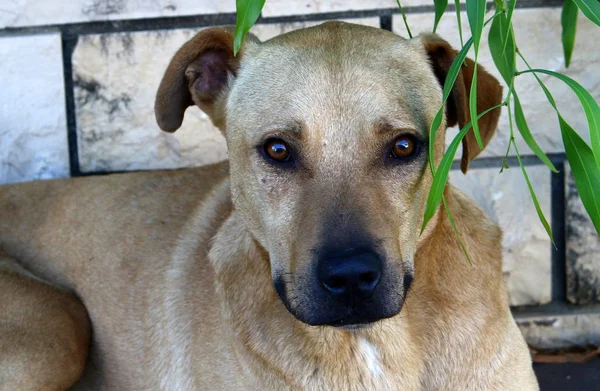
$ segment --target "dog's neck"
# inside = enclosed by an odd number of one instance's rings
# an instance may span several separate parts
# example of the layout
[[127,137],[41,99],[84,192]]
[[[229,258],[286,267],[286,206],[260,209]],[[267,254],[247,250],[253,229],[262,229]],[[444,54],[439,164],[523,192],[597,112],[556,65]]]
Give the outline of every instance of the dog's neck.
[[368,389],[392,389],[392,384],[416,384],[417,380],[405,378],[392,363],[401,363],[405,366],[417,365],[414,335],[406,316],[410,309],[391,319],[379,322],[369,327],[355,330],[346,330],[325,326],[309,326],[297,320],[287,311],[273,287],[268,257],[234,212],[215,237],[209,257],[216,273],[217,291],[223,296],[225,320],[237,341],[238,354],[254,366],[260,366],[262,370],[255,371],[249,366],[248,371],[260,373],[278,374],[280,378],[259,379],[276,387],[282,383],[293,388],[323,388],[350,389],[359,384]]

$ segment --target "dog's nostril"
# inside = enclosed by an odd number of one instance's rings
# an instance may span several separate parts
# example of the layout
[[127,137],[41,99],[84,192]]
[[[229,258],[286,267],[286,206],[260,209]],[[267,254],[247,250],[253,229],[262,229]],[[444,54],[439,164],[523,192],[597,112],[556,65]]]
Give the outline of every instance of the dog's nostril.
[[326,284],[329,288],[336,289],[340,289],[344,288],[346,284],[346,280],[342,277],[332,277],[328,280]]
[[379,274],[373,271],[371,272],[369,272],[361,274],[360,277],[359,276],[361,282],[366,284],[370,284],[376,281],[378,275]]
[[366,251],[360,253],[342,257],[324,257],[319,261],[318,270],[318,277],[323,287],[336,298],[345,300],[352,299],[361,299],[370,297],[379,283],[382,272],[382,267],[380,258],[373,252]]

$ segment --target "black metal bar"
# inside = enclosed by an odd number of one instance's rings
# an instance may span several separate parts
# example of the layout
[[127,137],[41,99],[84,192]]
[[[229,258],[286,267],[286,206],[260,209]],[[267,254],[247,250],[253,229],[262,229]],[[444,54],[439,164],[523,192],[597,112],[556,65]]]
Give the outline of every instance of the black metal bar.
[[64,79],[65,105],[67,124],[67,134],[70,168],[70,172],[71,176],[80,176],[80,170],[78,144],[77,127],[76,121],[74,92],[73,83],[72,57],[77,41],[77,37],[70,37],[63,33],[62,40],[63,74]]
[[555,243],[555,246],[552,246],[551,257],[552,297],[553,301],[558,302],[566,302],[566,232],[565,228],[566,220],[566,209],[565,164],[563,160],[560,165],[556,164],[555,165],[559,171],[558,173],[551,173],[551,226]]
[[589,305],[576,305],[563,302],[551,302],[551,303],[539,305],[515,307],[511,308],[512,313],[516,320],[529,317],[540,317],[560,315],[575,315],[596,314],[600,314],[600,305],[593,304]]
[[[472,161],[469,166],[469,169],[486,168],[497,168],[499,172],[503,163],[504,157],[500,156],[494,156],[492,157],[480,157]],[[525,155],[520,157],[525,166],[530,166],[543,165],[544,163],[535,155]],[[551,153],[547,155],[555,165],[561,165],[566,156],[564,153]],[[518,167],[519,165],[518,160],[516,156],[509,156],[506,162],[509,167]],[[460,170],[460,161],[454,161],[451,170]]]
[[380,28],[389,31],[393,31],[393,25],[392,27],[393,19],[391,15],[383,15],[381,16],[380,17]]

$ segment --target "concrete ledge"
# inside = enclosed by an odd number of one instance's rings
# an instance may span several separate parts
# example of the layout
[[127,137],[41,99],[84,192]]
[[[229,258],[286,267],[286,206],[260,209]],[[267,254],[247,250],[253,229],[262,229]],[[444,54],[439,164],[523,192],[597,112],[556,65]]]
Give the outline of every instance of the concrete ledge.
[[581,346],[589,344],[600,345],[600,306],[576,306],[555,303],[544,306],[512,310],[515,319],[528,344],[541,349],[552,349],[573,346]]

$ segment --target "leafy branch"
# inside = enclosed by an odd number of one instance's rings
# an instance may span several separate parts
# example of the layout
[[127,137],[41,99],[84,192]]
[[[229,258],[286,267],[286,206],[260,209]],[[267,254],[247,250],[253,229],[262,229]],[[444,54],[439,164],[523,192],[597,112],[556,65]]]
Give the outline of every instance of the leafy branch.
[[[559,172],[537,142],[530,130],[518,96],[515,90],[515,80],[522,75],[533,74],[556,112],[567,159],[570,164],[581,199],[599,235],[600,231],[600,107],[590,93],[574,80],[560,73],[544,69],[532,69],[519,49],[514,36],[513,21],[516,0],[494,0],[494,15],[485,22],[487,0],[466,0],[466,11],[472,35],[464,44],[459,0],[455,0],[456,16],[458,21],[461,49],[450,67],[443,88],[443,102],[430,127],[430,140],[434,140],[443,119],[445,105],[469,50],[473,47],[475,52],[475,65],[478,61],[481,37],[485,26],[491,22],[488,38],[488,45],[495,65],[509,89],[503,103],[477,114],[477,66],[474,70],[469,103],[470,116],[476,120],[465,125],[450,143],[439,164],[435,166],[433,142],[429,143],[430,168],[433,176],[433,181],[426,202],[423,230],[442,204],[457,235],[456,225],[444,196],[444,192],[450,169],[459,144],[472,127],[478,146],[483,150],[483,145],[479,131],[478,120],[489,111],[502,106],[507,106],[509,113],[509,124],[510,130],[507,157],[513,147],[540,221],[553,241],[552,232],[540,206],[519,153],[513,130],[513,122],[524,141],[537,157],[553,172]],[[544,74],[561,80],[574,92],[581,104],[587,120],[591,146],[568,124],[558,110],[554,98],[537,74]],[[565,0],[561,16],[562,42],[566,67],[570,65],[575,42],[578,11],[600,27],[600,2],[596,0]],[[237,19],[233,51],[238,51],[246,34],[258,18],[266,0],[237,0]],[[448,7],[448,0],[433,0],[435,12],[433,31],[435,32]],[[407,31],[412,38],[406,15],[399,0],[397,2]],[[526,65],[526,70],[518,71],[515,64],[518,55]],[[458,237],[461,247],[470,261],[462,240]],[[501,171],[507,167],[505,157]]]

